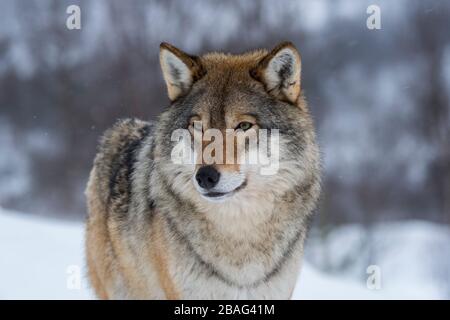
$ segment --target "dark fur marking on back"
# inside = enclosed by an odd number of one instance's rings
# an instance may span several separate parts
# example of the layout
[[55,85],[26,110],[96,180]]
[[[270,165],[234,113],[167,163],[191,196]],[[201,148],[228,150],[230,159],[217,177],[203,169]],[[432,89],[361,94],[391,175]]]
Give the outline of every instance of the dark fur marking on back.
[[125,158],[125,165],[127,169],[127,173],[126,176],[128,184],[128,191],[131,193],[132,190],[131,177],[134,171],[134,165],[136,162],[136,157],[141,146],[143,141],[149,135],[150,131],[150,127],[151,126],[147,125],[139,129],[140,138],[132,141],[126,149],[125,153],[126,157]]
[[[109,185],[110,191],[108,201],[108,206],[114,205],[116,210],[110,210],[116,213],[120,217],[127,213],[132,191],[132,176],[137,155],[141,147],[142,143],[150,133],[151,129],[151,125],[146,125],[138,129],[138,138],[133,139],[129,139],[117,153],[114,158],[111,170]],[[129,138],[127,135],[123,139]]]

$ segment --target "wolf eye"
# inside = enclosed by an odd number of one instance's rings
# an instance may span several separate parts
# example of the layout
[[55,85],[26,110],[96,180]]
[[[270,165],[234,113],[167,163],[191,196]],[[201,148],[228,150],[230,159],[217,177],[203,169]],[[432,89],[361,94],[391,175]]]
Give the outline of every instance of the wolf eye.
[[253,126],[253,124],[249,122],[243,122],[239,123],[236,129],[240,129],[244,131],[248,130],[249,129]]
[[202,132],[203,130],[202,122],[199,120],[194,120],[189,124],[189,128],[192,132],[194,130]]

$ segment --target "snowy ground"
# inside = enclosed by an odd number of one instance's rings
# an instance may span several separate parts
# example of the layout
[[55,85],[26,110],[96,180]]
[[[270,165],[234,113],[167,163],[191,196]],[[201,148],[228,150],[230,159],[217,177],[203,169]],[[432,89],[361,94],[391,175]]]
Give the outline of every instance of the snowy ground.
[[[85,266],[83,254],[83,225],[79,223],[62,222],[33,217],[4,210],[0,210],[0,299],[90,299],[94,297],[87,284],[85,273]],[[294,293],[294,299],[387,299],[404,298],[408,299],[423,298],[428,299],[443,298],[442,292],[432,285],[427,286],[423,281],[414,281],[401,285],[397,283],[393,286],[382,287],[381,290],[369,290],[366,286],[365,281],[359,281],[349,276],[331,276],[314,269],[309,263],[305,263]],[[416,224],[416,229],[425,230],[420,237],[425,237],[426,230],[434,233],[434,230],[422,229]]]

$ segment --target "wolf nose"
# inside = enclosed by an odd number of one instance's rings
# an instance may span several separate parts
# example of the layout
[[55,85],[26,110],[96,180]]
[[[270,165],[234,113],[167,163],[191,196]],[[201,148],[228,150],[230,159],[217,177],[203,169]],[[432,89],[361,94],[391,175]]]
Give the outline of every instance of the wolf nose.
[[208,190],[214,188],[212,187],[216,186],[220,178],[220,174],[212,165],[208,165],[208,166],[201,167],[198,171],[196,175],[196,181],[198,182],[199,186],[203,188]]

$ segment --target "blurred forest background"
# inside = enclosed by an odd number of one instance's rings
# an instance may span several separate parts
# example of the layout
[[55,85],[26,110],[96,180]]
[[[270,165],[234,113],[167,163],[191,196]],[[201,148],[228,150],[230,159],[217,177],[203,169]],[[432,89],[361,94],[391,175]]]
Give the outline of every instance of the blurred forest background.
[[[301,51],[303,64],[303,87],[316,123],[324,164],[324,191],[315,224],[319,234],[326,234],[338,225],[356,224],[368,231],[376,223],[418,219],[449,226],[450,220],[450,2],[443,0],[354,1],[348,0],[290,1],[174,1],[113,1],[1,0],[0,6],[0,206],[20,211],[71,219],[82,219],[86,213],[84,190],[100,134],[120,117],[155,118],[168,104],[158,58],[160,42],[166,41],[192,54],[213,50],[237,53],[261,47],[271,48],[282,40],[292,40]],[[81,6],[82,30],[68,30],[66,9],[71,3]],[[368,30],[366,7],[376,3],[381,9],[381,30]],[[450,269],[447,265],[444,276],[450,278]]]
[[[380,3],[382,30],[369,30],[366,26],[366,4],[360,1],[284,1],[276,5],[271,1],[26,1],[0,1],[0,124],[2,153],[0,171],[1,186],[0,205],[27,211],[83,216],[85,210],[83,192],[99,135],[118,118],[132,116],[153,120],[168,104],[158,59],[159,42],[170,42],[193,54],[216,50],[238,53],[247,50],[262,47],[270,48],[286,38],[292,40],[301,51],[303,62],[303,86],[316,122],[324,157],[325,175],[321,217],[328,222],[368,222],[381,219],[421,218],[450,223],[450,117],[449,112],[450,76],[450,3],[446,1],[386,1]],[[82,30],[66,29],[66,7],[78,3],[82,11]]]

